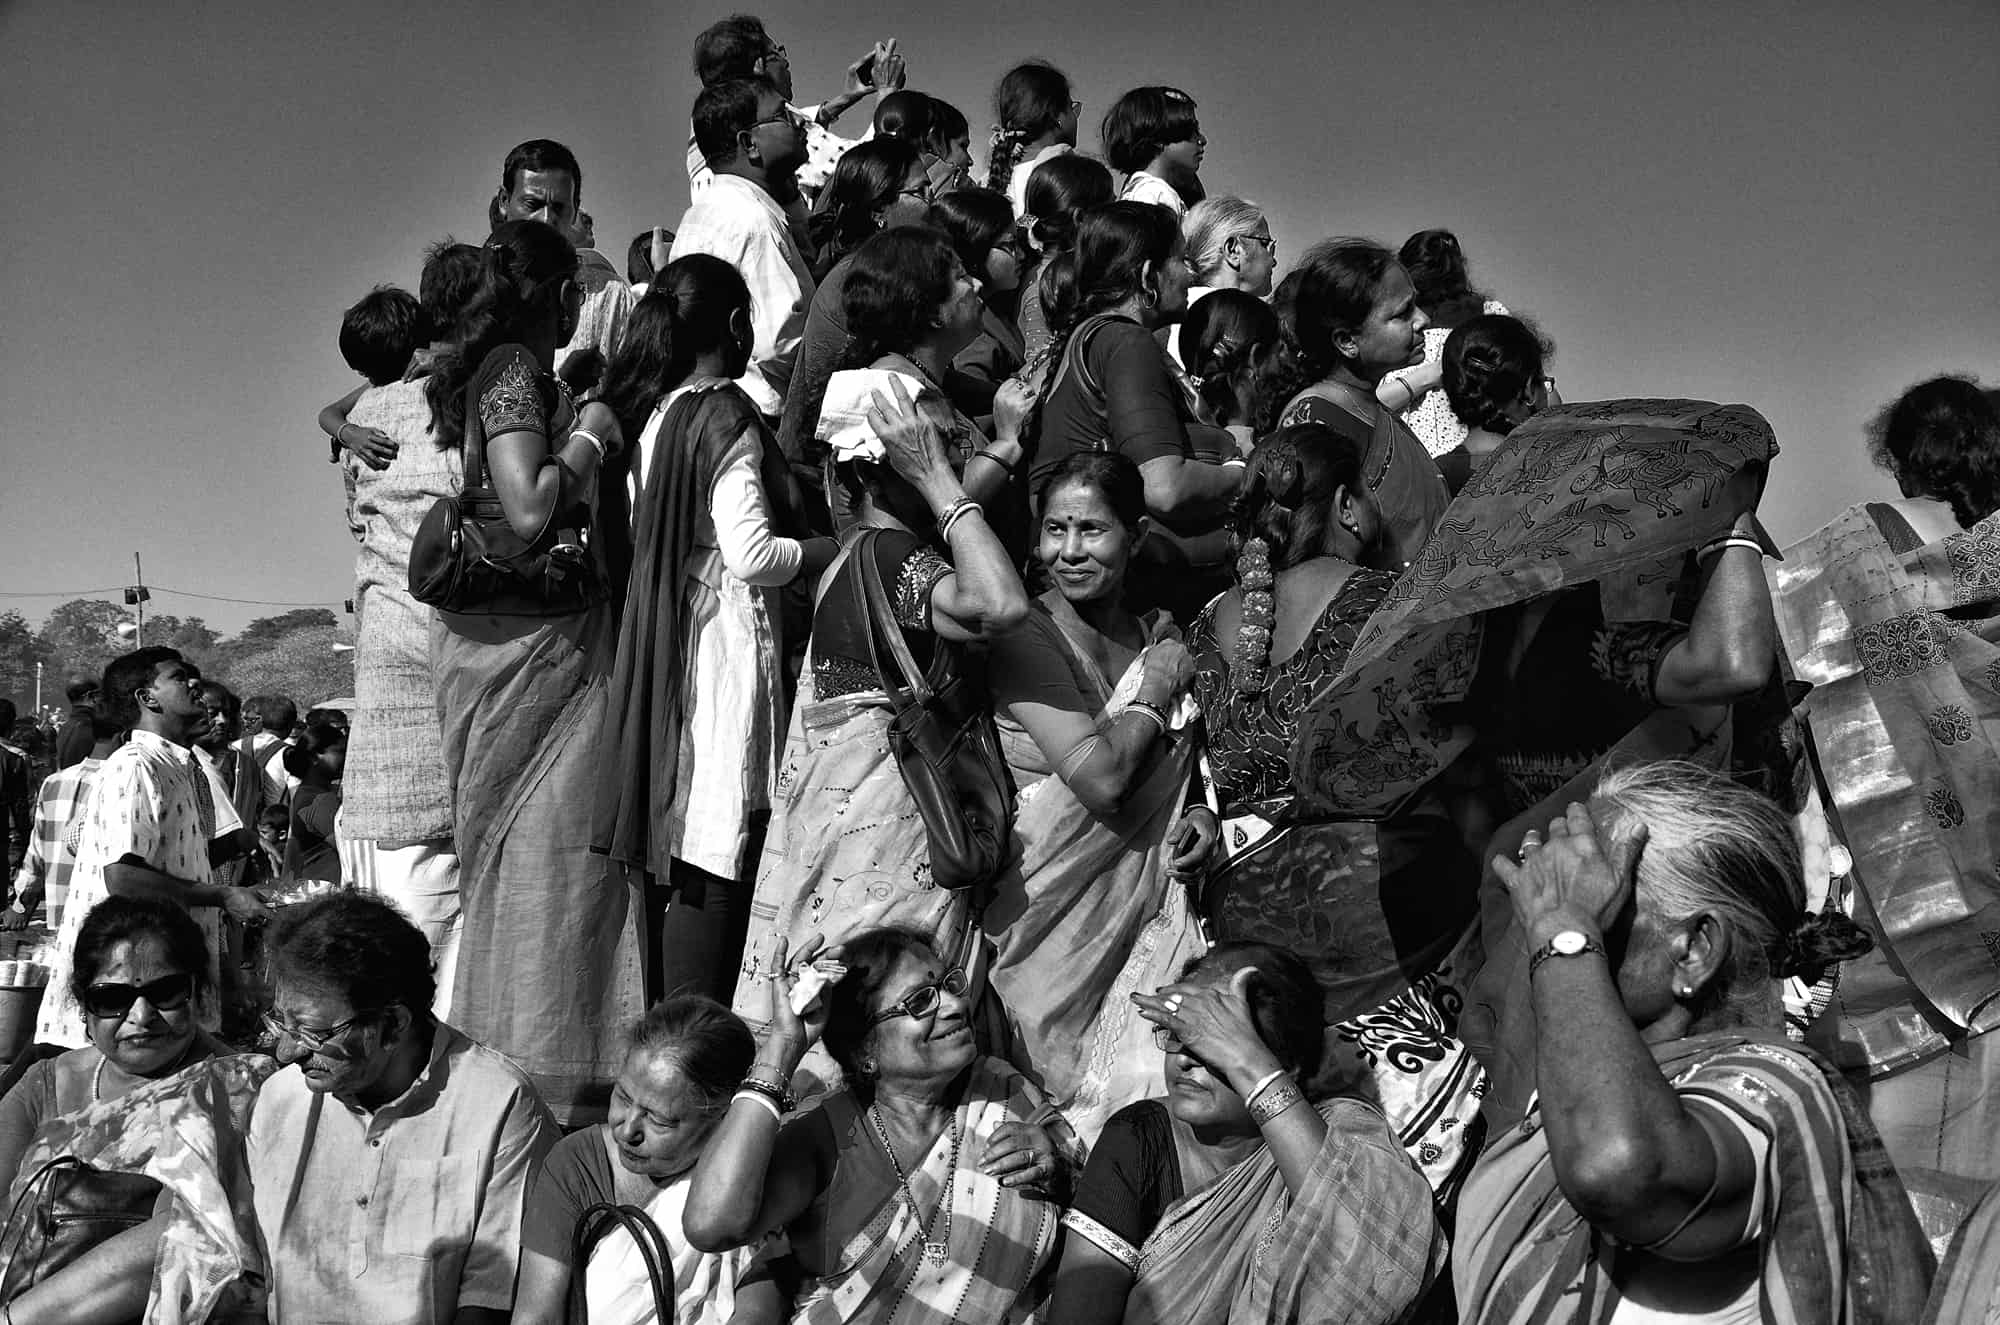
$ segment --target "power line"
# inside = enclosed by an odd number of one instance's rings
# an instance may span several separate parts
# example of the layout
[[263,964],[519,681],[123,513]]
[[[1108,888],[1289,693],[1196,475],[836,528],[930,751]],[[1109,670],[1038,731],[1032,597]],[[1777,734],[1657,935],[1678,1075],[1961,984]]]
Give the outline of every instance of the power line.
[[[153,592],[210,601],[244,605],[295,607],[328,607],[336,601],[331,599],[303,601],[248,599],[168,588],[155,584],[146,586]],[[120,585],[81,590],[24,592],[20,591],[0,591],[0,598],[11,599],[65,598],[89,598],[101,595],[122,594],[128,586]]]

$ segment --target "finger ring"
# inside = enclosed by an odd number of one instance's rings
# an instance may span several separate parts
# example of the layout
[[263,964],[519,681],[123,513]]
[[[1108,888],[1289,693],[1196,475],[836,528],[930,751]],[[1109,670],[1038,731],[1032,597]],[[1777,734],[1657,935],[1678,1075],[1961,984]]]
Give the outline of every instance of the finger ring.
[[1167,1008],[1170,1013],[1178,1013],[1182,1004],[1181,996],[1169,996],[1166,1001]]

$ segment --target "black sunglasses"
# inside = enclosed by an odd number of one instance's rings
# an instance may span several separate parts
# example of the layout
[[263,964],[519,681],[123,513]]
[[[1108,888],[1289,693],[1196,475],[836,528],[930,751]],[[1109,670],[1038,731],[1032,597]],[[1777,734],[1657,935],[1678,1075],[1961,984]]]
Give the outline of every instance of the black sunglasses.
[[141,997],[154,1009],[160,1011],[176,1010],[187,1005],[193,992],[194,976],[183,973],[163,977],[143,984],[117,983],[98,983],[87,986],[82,1001],[86,1013],[97,1018],[124,1018]]

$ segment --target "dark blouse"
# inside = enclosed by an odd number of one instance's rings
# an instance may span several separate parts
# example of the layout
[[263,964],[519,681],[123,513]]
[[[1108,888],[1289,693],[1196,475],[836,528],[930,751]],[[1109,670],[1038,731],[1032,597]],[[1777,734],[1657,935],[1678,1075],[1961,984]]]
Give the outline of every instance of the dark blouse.
[[1360,568],[1343,583],[1312,628],[1300,650],[1282,662],[1272,662],[1267,688],[1256,694],[1241,694],[1230,681],[1230,661],[1236,642],[1216,639],[1212,604],[1195,622],[1186,640],[1195,662],[1193,690],[1203,712],[1210,769],[1225,813],[1241,807],[1260,813],[1285,809],[1293,797],[1292,754],[1302,713],[1320,686],[1338,674],[1363,626],[1392,588],[1397,577],[1386,572]]
[[[814,612],[811,647],[815,699],[822,700],[879,688],[879,676],[872,661],[863,618],[856,609],[856,567],[852,553],[838,562]],[[938,582],[954,571],[945,557],[905,530],[882,530],[873,541],[875,560],[895,616],[918,667],[928,667],[933,659],[934,639],[929,599]]]
[[[496,348],[485,357],[470,386],[470,399],[476,407],[468,411],[467,431],[477,430],[476,441],[482,453],[487,440],[509,432],[531,432],[548,441],[573,425],[575,411],[567,392],[553,375],[543,371],[533,355],[521,344],[508,344]],[[580,502],[554,515],[552,528],[582,528],[588,519],[588,507]],[[492,484],[489,465],[485,482]]]
[[1073,452],[1118,451],[1140,465],[1162,457],[1191,457],[1188,429],[1194,418],[1158,341],[1135,321],[1117,316],[1078,328],[1085,341],[1069,373],[1058,363],[1050,371],[1061,375],[1043,408],[1039,436],[1031,469],[1031,487],[1038,494],[1055,466]]
[[1136,1254],[1170,1207],[1184,1195],[1182,1175],[1174,1143],[1171,1119],[1165,1101],[1150,1098],[1124,1107],[1108,1120],[1077,1182],[1070,1223],[1081,1225],[1087,1237],[1101,1229],[1126,1244],[1125,1248],[1103,1247],[1107,1252]]

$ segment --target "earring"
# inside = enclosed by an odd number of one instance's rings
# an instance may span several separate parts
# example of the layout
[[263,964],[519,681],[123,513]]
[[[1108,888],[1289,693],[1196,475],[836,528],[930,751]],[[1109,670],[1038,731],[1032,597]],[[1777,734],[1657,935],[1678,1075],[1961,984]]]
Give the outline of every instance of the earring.
[[1159,295],[1157,289],[1149,285],[1144,290],[1142,297],[1143,306],[1149,309],[1157,308],[1159,301]]

